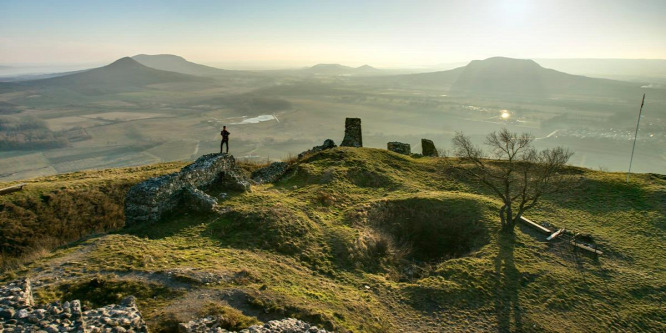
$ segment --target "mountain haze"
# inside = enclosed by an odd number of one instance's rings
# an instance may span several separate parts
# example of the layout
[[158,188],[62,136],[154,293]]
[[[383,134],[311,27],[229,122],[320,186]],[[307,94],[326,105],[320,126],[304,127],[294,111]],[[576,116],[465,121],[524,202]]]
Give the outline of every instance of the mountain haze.
[[229,71],[217,68],[199,64],[188,61],[180,56],[167,54],[154,55],[138,54],[131,58],[148,67],[160,70],[198,76],[211,76],[228,73]]
[[459,92],[482,94],[510,94],[546,97],[555,94],[563,93],[610,94],[620,89],[634,88],[634,84],[624,82],[573,75],[544,68],[532,60],[495,57],[484,60],[475,60],[466,66],[451,88],[452,91]]
[[382,73],[380,72],[382,71],[367,64],[362,66],[356,67],[352,67],[339,64],[318,64],[311,67],[305,69],[302,71],[309,73],[317,75],[329,75],[333,76],[344,75],[370,75]]
[[662,59],[588,59],[584,58],[578,59],[574,58],[572,59],[534,59],[536,62],[545,67],[568,73],[587,76],[614,79],[619,80],[646,81],[666,82],[666,60]]
[[203,82],[207,80],[205,79],[183,74],[159,70],[147,67],[128,57],[124,57],[106,66],[62,76],[45,79],[22,82],[15,85],[15,88],[40,88],[44,89],[61,88],[65,88],[89,94],[100,94],[118,91],[127,91],[139,87],[144,87],[151,84],[174,83]]
[[560,94],[613,96],[619,94],[636,94],[641,84],[573,75],[542,67],[533,60],[501,57],[494,57],[483,60],[474,60],[465,66],[445,71],[402,75],[379,78],[370,78],[366,81],[370,83],[408,87],[418,87],[432,89],[439,89],[459,94],[468,94],[476,96],[491,95],[507,95],[535,97],[548,97]]

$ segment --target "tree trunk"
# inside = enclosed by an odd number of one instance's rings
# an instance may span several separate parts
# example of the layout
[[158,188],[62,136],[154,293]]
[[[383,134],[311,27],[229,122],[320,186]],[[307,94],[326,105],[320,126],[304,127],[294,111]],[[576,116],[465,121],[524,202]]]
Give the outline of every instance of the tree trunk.
[[503,230],[506,228],[507,220],[505,215],[506,205],[504,205],[500,208],[499,215],[501,219],[501,229]]
[[514,218],[511,205],[505,203],[501,210],[500,209],[500,214],[502,218],[502,231],[509,233],[513,233],[514,231],[515,226],[516,222]]

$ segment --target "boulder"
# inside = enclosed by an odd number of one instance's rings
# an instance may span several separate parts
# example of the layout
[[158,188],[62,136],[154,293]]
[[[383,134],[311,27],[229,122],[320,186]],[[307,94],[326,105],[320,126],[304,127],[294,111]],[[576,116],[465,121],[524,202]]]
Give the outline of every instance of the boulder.
[[363,147],[362,141],[361,120],[360,118],[346,118],[345,125],[345,135],[343,140],[340,146],[353,147]]
[[258,184],[271,183],[277,180],[288,170],[289,164],[284,162],[274,162],[268,166],[257,170],[252,173],[251,177],[254,182]]
[[439,157],[438,152],[432,140],[427,139],[423,139],[421,140],[422,148],[422,156]]
[[301,159],[307,155],[313,154],[324,150],[331,149],[337,147],[333,140],[329,139],[326,139],[323,144],[319,146],[315,146],[311,149],[303,152],[298,155],[298,158]]
[[406,155],[410,155],[411,153],[411,149],[410,144],[398,142],[388,142],[387,145],[387,149],[394,152]]

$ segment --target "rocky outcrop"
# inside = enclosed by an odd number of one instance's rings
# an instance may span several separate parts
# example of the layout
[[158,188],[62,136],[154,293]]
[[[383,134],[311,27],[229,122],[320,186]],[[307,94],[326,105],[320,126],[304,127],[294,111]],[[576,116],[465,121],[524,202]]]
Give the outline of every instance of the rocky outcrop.
[[81,302],[77,300],[62,303],[56,302],[40,307],[35,307],[32,300],[32,293],[29,279],[24,281],[12,282],[0,288],[0,332],[84,332],[94,333],[99,332],[147,332],[147,327],[136,305],[134,297],[125,298],[120,305],[110,305],[94,310],[82,311]]
[[324,150],[331,149],[337,147],[333,140],[329,139],[326,139],[322,145],[313,147],[312,149],[303,152],[298,155],[299,160],[300,159],[308,155],[310,155]]
[[[286,318],[288,319],[270,321],[263,325],[255,325],[241,331],[238,333],[327,333],[328,331],[319,328],[315,326],[299,320],[291,318]],[[206,317],[185,323],[181,323],[178,330],[182,333],[223,333],[234,332],[220,328],[217,320],[212,317]]]
[[277,180],[288,170],[289,164],[284,162],[274,162],[268,166],[255,171],[251,174],[251,178],[254,182],[258,184],[271,183]]
[[249,191],[251,187],[249,182],[237,167],[233,156],[225,154],[209,154],[202,156],[193,163],[185,167],[178,172],[154,178],[149,179],[132,187],[128,192],[125,198],[125,225],[132,225],[144,222],[152,223],[158,221],[161,217],[175,209],[183,200],[183,194],[186,189],[202,189],[215,183],[219,183],[227,188],[240,191]]
[[439,157],[438,152],[435,146],[433,141],[428,139],[423,139],[421,140],[422,150],[422,156]]
[[387,145],[387,150],[406,155],[410,155],[411,153],[411,149],[410,144],[398,142],[388,142]]
[[190,187],[186,187],[183,191],[183,197],[182,202],[190,209],[194,211],[201,212],[213,212],[218,202],[215,198],[198,189]]
[[340,146],[353,147],[363,147],[362,141],[361,120],[360,118],[346,118],[345,125],[345,135],[343,140]]

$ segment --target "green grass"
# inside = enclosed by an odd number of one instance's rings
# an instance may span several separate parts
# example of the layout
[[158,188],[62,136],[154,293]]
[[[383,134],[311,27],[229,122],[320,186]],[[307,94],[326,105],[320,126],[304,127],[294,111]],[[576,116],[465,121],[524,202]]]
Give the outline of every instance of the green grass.
[[[23,190],[6,195],[0,196],[0,267],[4,269],[15,267],[25,260],[30,260],[44,252],[91,234],[104,232],[121,228],[124,224],[123,204],[125,195],[131,186],[148,178],[178,170],[184,163],[175,162],[141,167],[87,171],[44,177],[23,181],[26,185]],[[0,183],[0,188],[13,185],[22,181],[6,183]]]
[[[336,148],[296,162],[278,183],[256,186],[251,193],[233,194],[221,204],[231,209],[227,214],[193,214],[184,208],[158,224],[138,226],[90,238],[55,251],[4,274],[4,281],[25,275],[46,283],[36,291],[43,300],[77,297],[111,302],[131,291],[138,294],[141,309],[153,330],[169,331],[175,322],[192,319],[213,308],[242,324],[293,316],[329,329],[360,332],[430,331],[525,331],[530,332],[665,331],[666,270],[664,241],[666,222],[666,180],[652,175],[634,175],[628,184],[622,174],[579,169],[582,184],[568,192],[544,198],[542,204],[525,214],[531,219],[589,235],[605,254],[597,258],[575,251],[563,241],[546,242],[545,236],[519,225],[514,236],[500,235],[497,211],[500,203],[478,184],[461,179],[444,158],[411,158],[377,149]],[[108,288],[91,288],[92,280],[101,278],[110,283]],[[63,285],[82,292],[64,294]],[[201,276],[216,276],[211,282],[202,282]],[[189,314],[183,306],[199,309]],[[212,194],[225,190],[211,189]]]

